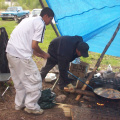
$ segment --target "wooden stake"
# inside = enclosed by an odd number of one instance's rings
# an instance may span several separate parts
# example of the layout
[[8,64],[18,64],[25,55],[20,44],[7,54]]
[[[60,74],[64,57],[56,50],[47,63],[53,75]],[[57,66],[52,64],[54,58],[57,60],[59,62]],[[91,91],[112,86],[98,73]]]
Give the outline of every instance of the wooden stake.
[[[85,90],[87,86],[88,85],[85,85],[88,84],[89,84],[90,81],[95,72],[99,66],[103,58],[105,53],[109,47],[110,45],[113,41],[116,35],[120,28],[120,23],[119,23],[112,37],[104,49],[104,50],[101,55],[96,64],[93,70],[89,76],[88,77],[86,82],[87,83],[82,86],[84,87],[81,88],[81,90]],[[77,96],[75,100],[77,100],[77,101],[81,98],[81,94]]]
[[52,92],[55,87],[59,79],[57,78],[52,88],[51,89]]

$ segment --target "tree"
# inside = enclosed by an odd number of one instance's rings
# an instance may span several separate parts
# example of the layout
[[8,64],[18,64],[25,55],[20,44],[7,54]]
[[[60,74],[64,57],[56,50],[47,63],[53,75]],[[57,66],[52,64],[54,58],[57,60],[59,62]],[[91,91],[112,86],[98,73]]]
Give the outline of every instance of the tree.
[[0,9],[5,9],[9,6],[5,4],[5,0],[0,0]]

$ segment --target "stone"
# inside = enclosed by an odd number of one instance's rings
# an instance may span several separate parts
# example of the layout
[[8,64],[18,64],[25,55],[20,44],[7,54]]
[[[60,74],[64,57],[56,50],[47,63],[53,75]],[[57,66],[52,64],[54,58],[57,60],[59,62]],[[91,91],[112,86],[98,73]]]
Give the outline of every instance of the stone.
[[65,101],[66,97],[66,95],[62,94],[56,97],[56,101],[57,103],[61,103]]

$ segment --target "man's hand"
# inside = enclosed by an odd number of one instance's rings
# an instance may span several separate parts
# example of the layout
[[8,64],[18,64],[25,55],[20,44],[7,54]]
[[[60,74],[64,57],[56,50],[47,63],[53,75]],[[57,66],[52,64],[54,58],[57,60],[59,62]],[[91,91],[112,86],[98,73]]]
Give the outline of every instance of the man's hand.
[[43,57],[44,59],[48,59],[50,57],[49,53],[45,53]]
[[50,57],[50,55],[39,48],[41,47],[38,46],[38,42],[34,40],[32,42],[32,48],[34,51],[33,50],[34,55],[39,56],[37,57],[41,57],[45,59],[46,59]]
[[46,53],[43,55],[40,54],[34,51],[34,53],[33,51],[34,55],[38,56],[36,57],[41,57],[45,59],[47,59],[51,56],[47,53]]

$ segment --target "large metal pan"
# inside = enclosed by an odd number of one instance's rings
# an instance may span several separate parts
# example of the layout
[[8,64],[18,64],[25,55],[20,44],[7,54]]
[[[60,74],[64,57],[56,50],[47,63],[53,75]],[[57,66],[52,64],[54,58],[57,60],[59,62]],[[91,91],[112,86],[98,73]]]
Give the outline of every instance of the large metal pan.
[[71,72],[68,71],[68,73],[80,81],[85,84],[90,88],[91,88],[92,91],[98,96],[106,99],[115,100],[119,100],[120,98],[120,91],[117,90],[112,88],[106,87],[100,87],[94,88],[91,86],[87,84],[79,78],[71,73]]

